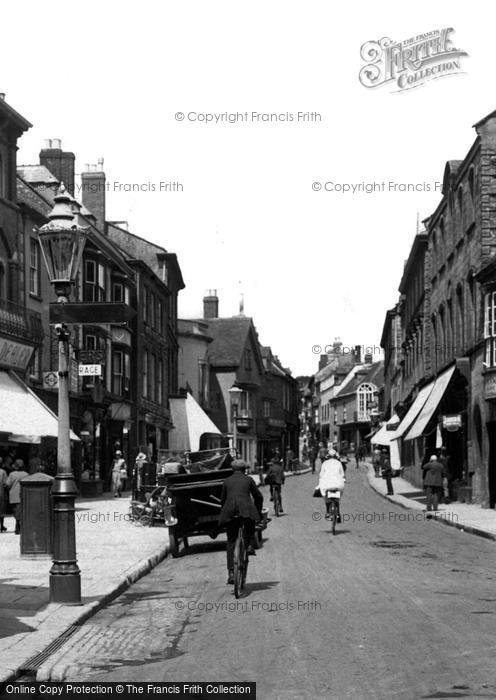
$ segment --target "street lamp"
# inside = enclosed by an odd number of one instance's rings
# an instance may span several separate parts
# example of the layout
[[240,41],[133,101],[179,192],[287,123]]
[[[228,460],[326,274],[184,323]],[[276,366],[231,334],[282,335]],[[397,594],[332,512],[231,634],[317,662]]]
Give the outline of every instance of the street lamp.
[[[77,564],[75,529],[75,499],[77,491],[70,459],[69,378],[69,332],[65,324],[56,324],[55,329],[59,340],[57,472],[53,485],[54,543],[53,563],[50,573],[50,602],[56,603],[81,604],[80,570]],[[73,200],[62,183],[54,199],[54,206],[49,216],[49,221],[38,230],[39,240],[49,279],[60,304],[67,303],[72,287],[75,283],[88,231],[75,223],[74,214],[71,204]]]
[[238,409],[239,405],[240,397],[243,392],[239,387],[233,385],[229,391],[230,396],[231,400],[232,411],[233,431],[233,441],[234,457],[237,458],[237,429]]

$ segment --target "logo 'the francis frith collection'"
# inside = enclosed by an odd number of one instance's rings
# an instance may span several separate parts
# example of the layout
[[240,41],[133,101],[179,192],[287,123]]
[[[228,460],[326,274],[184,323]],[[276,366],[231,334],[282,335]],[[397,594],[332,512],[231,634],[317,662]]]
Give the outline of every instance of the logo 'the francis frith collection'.
[[451,36],[454,28],[446,28],[417,35],[408,39],[398,42],[386,37],[376,41],[369,41],[363,44],[360,50],[361,59],[365,62],[359,73],[359,80],[364,87],[373,88],[388,85],[395,88],[391,92],[399,92],[418,87],[433,79],[461,73],[461,57],[468,56],[465,51],[455,48],[452,44]]

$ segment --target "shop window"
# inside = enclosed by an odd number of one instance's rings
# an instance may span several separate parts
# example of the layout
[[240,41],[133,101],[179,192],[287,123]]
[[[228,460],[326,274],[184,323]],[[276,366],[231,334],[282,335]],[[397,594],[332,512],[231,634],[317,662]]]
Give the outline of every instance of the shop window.
[[40,296],[40,249],[38,241],[32,237],[30,240],[30,257],[29,280],[29,292],[31,295]]
[[484,362],[486,367],[496,367],[496,292],[490,292],[485,295],[484,300],[484,328],[485,350],[485,357]]
[[35,348],[28,369],[28,373],[31,378],[36,380],[40,380],[41,376],[41,354],[39,348]]
[[263,403],[263,414],[265,418],[267,418],[271,417],[271,402],[268,400],[264,400]]

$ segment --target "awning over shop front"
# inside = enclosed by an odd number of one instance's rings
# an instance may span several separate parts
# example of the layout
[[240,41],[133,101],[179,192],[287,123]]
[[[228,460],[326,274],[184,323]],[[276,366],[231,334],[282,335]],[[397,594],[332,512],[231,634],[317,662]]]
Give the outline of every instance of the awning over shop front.
[[[0,371],[0,401],[2,407],[0,411],[0,432],[9,434],[9,442],[39,443],[42,437],[58,437],[58,418],[24,382],[12,372]],[[80,441],[76,434],[70,431],[70,440]]]
[[169,434],[169,450],[185,450],[198,451],[200,446],[200,439],[203,434],[215,434],[220,436],[222,434],[215,425],[192,396],[188,393],[187,398],[170,398],[171,417],[174,427]]
[[393,439],[397,439],[403,436],[407,431],[420,412],[427,400],[434,386],[434,381],[428,384],[421,389],[414,401],[395,432],[396,433]]
[[371,444],[374,444],[384,446],[390,446],[391,441],[397,436],[397,431],[395,430],[388,429],[388,426],[400,423],[399,418],[395,413],[393,415],[379,430],[371,439]]
[[413,426],[405,437],[404,440],[411,440],[422,436],[425,431],[445,392],[457,367],[453,366],[438,376],[434,383],[433,387]]

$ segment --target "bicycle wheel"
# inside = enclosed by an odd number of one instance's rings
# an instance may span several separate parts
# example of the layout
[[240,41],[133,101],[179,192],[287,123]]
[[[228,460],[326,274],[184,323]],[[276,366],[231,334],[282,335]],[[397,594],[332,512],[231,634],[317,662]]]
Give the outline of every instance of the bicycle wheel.
[[279,492],[277,488],[275,488],[273,494],[274,508],[274,512],[276,517],[279,517],[281,505],[280,504],[280,496]]
[[244,578],[245,547],[244,545],[243,530],[242,526],[240,526],[234,549],[234,593],[236,598],[239,598],[243,588]]
[[337,515],[337,508],[336,504],[333,500],[331,503],[332,517],[332,533],[334,536],[336,531]]

